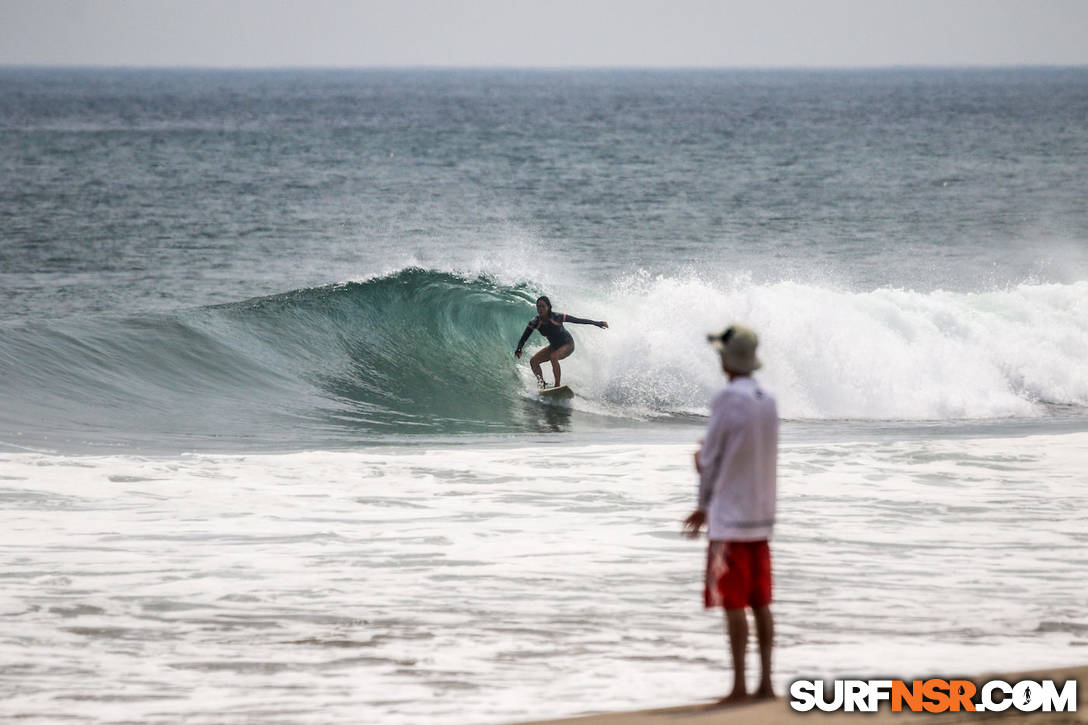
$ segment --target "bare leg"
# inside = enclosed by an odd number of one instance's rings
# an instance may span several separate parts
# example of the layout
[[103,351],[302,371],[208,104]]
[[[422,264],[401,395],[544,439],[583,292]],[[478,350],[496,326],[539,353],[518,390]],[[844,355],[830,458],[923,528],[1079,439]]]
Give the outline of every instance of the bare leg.
[[545,383],[542,375],[541,364],[552,356],[552,349],[550,345],[543,348],[533,355],[530,361],[530,366],[541,388],[545,387]]
[[760,684],[754,696],[759,699],[771,699],[775,697],[771,680],[771,662],[774,633],[773,617],[769,605],[753,609],[755,618],[761,663],[761,677]]
[[569,343],[550,353],[549,359],[552,365],[555,387],[559,387],[561,379],[561,370],[559,361],[569,356],[573,351],[574,347],[573,343]]
[[734,669],[734,683],[732,692],[717,703],[717,707],[742,703],[748,698],[745,680],[745,654],[748,638],[748,625],[746,612],[744,608],[725,610],[725,615]]

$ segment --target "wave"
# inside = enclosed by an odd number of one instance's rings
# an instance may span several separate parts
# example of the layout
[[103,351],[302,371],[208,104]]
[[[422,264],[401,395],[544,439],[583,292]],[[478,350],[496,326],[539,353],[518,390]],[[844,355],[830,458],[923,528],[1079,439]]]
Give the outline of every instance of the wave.
[[[294,441],[339,434],[517,431],[534,429],[524,403],[532,397],[525,359],[517,364],[510,354],[533,309],[538,290],[528,283],[506,284],[493,277],[410,268],[380,277],[163,315],[8,324],[0,346],[0,422],[7,436],[42,430],[78,437],[122,433],[127,437]],[[722,382],[704,333],[741,320],[761,332],[764,382],[777,392],[784,418],[930,420],[1044,416],[1055,407],[1088,405],[1088,283],[1028,284],[976,293],[887,289],[858,292],[791,282],[757,284],[742,275],[726,280],[634,274],[600,290],[560,289],[556,309],[610,322],[611,330],[571,326],[579,349],[564,364],[564,379],[579,391],[575,408],[616,420],[705,414],[707,399]]]

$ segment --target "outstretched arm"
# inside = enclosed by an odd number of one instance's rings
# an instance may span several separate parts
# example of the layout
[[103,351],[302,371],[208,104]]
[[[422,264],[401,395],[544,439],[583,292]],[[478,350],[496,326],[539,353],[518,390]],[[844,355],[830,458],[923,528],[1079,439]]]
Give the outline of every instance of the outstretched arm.
[[577,324],[590,324],[602,328],[608,328],[608,323],[605,321],[595,321],[576,317],[563,313],[563,322],[569,322]]

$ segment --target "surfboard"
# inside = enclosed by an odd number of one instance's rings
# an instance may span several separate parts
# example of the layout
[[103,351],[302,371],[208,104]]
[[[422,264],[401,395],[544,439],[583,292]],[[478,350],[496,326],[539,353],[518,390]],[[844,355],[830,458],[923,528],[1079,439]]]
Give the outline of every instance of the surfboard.
[[574,397],[574,392],[566,385],[561,385],[557,387],[544,388],[538,391],[540,396],[540,397],[548,399],[569,399]]

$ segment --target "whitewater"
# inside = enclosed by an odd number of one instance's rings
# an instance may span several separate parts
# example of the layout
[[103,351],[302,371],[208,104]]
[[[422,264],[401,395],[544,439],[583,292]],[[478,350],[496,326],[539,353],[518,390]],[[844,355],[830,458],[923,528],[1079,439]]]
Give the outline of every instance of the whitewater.
[[[32,722],[244,723],[310,722],[318,702],[321,722],[507,722],[583,712],[681,703],[718,697],[728,681],[719,617],[701,611],[702,544],[680,537],[680,520],[694,504],[690,443],[566,445],[542,441],[536,446],[439,447],[240,456],[196,454],[170,458],[0,453],[4,482],[2,525],[14,540],[35,541],[7,562],[0,612],[5,624],[0,685],[4,711]],[[1082,463],[1088,452],[1088,434],[1014,438],[786,444],[781,456],[779,534],[775,539],[778,688],[799,676],[868,672],[910,676],[987,671],[1000,661],[1021,668],[1079,663],[1086,643],[1083,594],[1085,484]]]

